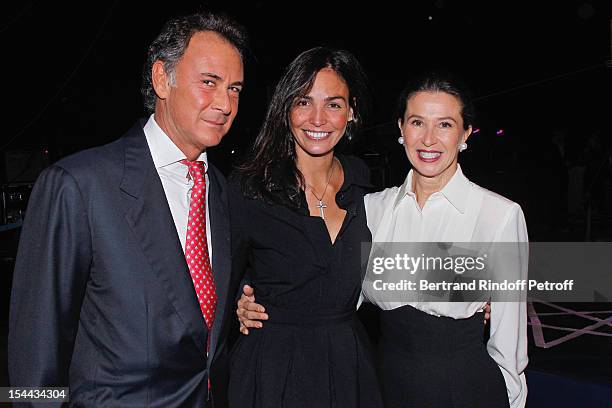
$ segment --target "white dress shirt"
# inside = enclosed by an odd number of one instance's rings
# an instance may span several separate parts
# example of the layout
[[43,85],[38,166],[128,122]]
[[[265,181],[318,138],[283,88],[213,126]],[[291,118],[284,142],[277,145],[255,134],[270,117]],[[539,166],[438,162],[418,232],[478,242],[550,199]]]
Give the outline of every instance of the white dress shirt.
[[[421,209],[412,188],[413,171],[411,170],[402,186],[389,188],[377,193],[366,195],[364,199],[368,225],[372,233],[372,242],[527,242],[528,238],[524,216],[519,205],[497,194],[487,190],[469,181],[458,166],[454,175],[442,190],[431,195]],[[522,302],[495,302],[491,305],[490,338],[487,344],[487,351],[500,367],[506,383],[511,408],[525,407],[527,392],[524,371],[528,362],[527,351],[527,321],[526,304]],[[451,317],[455,319],[469,318],[482,309],[486,302],[418,302],[384,301],[378,298],[371,287],[364,285],[364,296],[385,311],[408,305],[432,315]],[[519,262],[522,276],[527,277],[528,254],[522,253]]]
[[[156,170],[160,178],[182,248],[184,253],[185,249],[191,192],[194,183],[189,174],[187,166],[180,162],[187,158],[182,151],[178,148],[156,122],[153,113],[143,128]],[[206,231],[209,255],[212,265],[212,245],[210,227],[209,204],[209,176],[206,172]],[[196,161],[203,161],[207,173],[208,170],[207,153],[203,152]]]

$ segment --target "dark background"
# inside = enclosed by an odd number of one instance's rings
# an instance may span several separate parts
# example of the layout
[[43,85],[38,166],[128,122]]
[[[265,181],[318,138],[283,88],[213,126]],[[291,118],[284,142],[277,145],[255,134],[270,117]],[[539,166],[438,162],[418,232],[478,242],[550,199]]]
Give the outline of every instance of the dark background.
[[[375,108],[360,139],[353,146],[355,152],[369,162],[378,188],[401,183],[409,167],[401,147],[393,118],[395,98],[408,78],[426,69],[442,68],[457,72],[469,83],[476,97],[477,129],[461,159],[464,172],[475,182],[519,202],[525,211],[531,241],[557,241],[610,240],[612,236],[612,181],[610,75],[611,23],[609,1],[523,2],[465,2],[435,1],[318,2],[231,1],[206,3],[213,10],[226,12],[248,27],[254,57],[249,63],[237,121],[220,146],[210,151],[211,159],[226,172],[248,149],[263,118],[269,94],[287,64],[302,51],[321,44],[348,49],[359,58],[370,77]],[[19,228],[10,228],[20,221],[31,183],[42,168],[67,154],[114,140],[122,135],[143,113],[139,89],[146,48],[170,16],[191,12],[204,4],[196,1],[178,1],[157,5],[152,2],[58,2],[28,1],[3,3],[0,19],[0,45],[2,52],[2,127],[0,131],[0,178],[4,202],[0,235],[3,335],[0,340],[0,386],[5,384],[6,316],[13,263]],[[530,345],[530,406],[599,406],[597,396],[612,396],[612,338],[585,335],[547,351]],[[564,315],[560,326],[580,327],[588,324]],[[610,304],[575,305],[574,309],[611,310]],[[573,390],[578,405],[566,394],[553,404],[551,399],[562,390]],[[551,331],[547,336],[556,337],[566,333]],[[609,325],[601,331],[612,333]]]

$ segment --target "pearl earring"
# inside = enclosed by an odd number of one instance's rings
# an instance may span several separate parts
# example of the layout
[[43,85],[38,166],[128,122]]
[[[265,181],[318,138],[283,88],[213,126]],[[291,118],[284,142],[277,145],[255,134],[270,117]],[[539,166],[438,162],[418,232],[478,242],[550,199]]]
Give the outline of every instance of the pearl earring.
[[461,143],[458,145],[458,149],[461,153],[462,152],[467,149],[468,146],[467,143]]
[[404,140],[403,137],[400,136],[397,140],[400,145],[403,145],[404,144]]

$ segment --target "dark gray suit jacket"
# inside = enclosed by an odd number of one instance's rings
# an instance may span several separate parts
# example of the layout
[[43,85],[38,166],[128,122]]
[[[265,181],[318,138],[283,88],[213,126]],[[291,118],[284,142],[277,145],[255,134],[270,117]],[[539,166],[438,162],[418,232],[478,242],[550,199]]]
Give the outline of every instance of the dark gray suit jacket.
[[[169,207],[142,129],[144,122],[139,122],[117,142],[73,155],[46,169],[35,185],[26,214],[14,273],[9,328],[9,377],[12,386],[70,386],[71,405],[90,407],[202,407],[210,397],[207,384],[210,371],[212,398],[216,407],[226,406],[227,370],[226,341],[238,281],[230,285],[230,236],[227,189],[224,177],[213,165],[209,166],[209,205],[213,251],[213,272],[218,294],[217,313],[212,333],[207,332]],[[207,336],[211,336],[209,359],[206,354]]]

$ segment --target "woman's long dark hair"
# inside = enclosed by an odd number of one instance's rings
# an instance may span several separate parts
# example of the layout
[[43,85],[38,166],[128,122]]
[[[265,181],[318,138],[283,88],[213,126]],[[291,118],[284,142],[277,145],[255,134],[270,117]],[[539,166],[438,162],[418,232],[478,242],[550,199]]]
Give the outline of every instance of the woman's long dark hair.
[[323,47],[317,47],[304,52],[291,62],[276,87],[270,102],[264,123],[255,141],[252,153],[247,162],[239,166],[235,175],[241,185],[244,194],[251,198],[261,198],[269,202],[295,208],[300,206],[299,199],[304,180],[296,165],[295,141],[290,129],[289,117],[291,109],[297,99],[306,95],[310,92],[317,74],[321,69],[328,67],[332,69],[346,82],[349,92],[349,105],[353,110],[353,121],[348,123],[344,137],[349,140],[357,133],[361,126],[368,108],[370,97],[366,76],[357,59],[349,52],[342,50],[335,50]]

